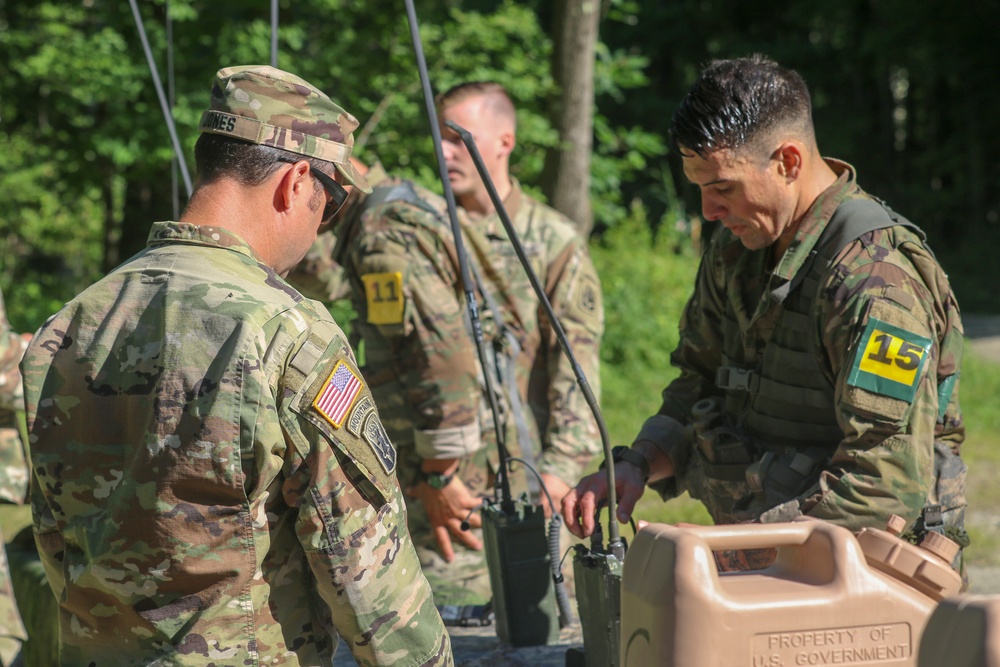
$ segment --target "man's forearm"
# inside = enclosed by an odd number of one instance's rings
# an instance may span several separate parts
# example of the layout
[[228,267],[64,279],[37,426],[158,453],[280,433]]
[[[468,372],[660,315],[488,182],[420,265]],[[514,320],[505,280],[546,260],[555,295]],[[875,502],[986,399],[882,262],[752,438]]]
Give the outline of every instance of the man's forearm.
[[668,478],[674,475],[674,465],[672,459],[656,444],[648,440],[641,440],[636,442],[632,445],[631,449],[642,455],[647,461],[649,465],[649,477],[647,483],[654,483]]

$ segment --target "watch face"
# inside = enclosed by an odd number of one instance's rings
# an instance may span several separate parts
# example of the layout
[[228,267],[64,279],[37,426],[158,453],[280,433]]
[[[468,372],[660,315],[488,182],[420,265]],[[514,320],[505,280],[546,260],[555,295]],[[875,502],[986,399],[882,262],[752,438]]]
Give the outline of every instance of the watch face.
[[426,476],[426,483],[431,487],[435,489],[442,489],[450,483],[452,476],[438,473],[431,473]]

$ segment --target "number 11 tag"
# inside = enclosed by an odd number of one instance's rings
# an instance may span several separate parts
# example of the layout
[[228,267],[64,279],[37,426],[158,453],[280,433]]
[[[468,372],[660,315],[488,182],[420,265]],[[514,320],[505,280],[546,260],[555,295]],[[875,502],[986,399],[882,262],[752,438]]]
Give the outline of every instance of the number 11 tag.
[[912,401],[931,350],[931,340],[873,317],[869,319],[848,378],[848,384],[882,395],[910,402]]
[[372,273],[361,275],[365,287],[367,306],[367,321],[372,324],[399,324],[403,322],[404,302],[402,295],[402,275],[399,271],[391,273]]

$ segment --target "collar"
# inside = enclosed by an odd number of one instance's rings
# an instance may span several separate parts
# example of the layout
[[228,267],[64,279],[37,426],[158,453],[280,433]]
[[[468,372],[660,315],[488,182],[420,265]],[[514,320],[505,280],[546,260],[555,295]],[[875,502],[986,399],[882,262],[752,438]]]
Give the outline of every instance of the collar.
[[772,273],[772,280],[782,285],[786,285],[802,267],[810,255],[837,208],[842,202],[857,191],[856,173],[853,167],[845,162],[831,158],[823,158],[838,176],[837,180],[817,197],[805,214],[793,240]]
[[[507,236],[497,211],[480,216],[465,212],[470,222],[482,227],[488,234]],[[512,223],[517,220],[519,212],[524,200],[524,195],[518,180],[511,175],[511,189],[503,203]]]
[[258,264],[263,264],[248,243],[232,231],[216,226],[200,226],[184,222],[165,221],[153,223],[147,241],[147,247],[176,243],[224,248],[249,256]]

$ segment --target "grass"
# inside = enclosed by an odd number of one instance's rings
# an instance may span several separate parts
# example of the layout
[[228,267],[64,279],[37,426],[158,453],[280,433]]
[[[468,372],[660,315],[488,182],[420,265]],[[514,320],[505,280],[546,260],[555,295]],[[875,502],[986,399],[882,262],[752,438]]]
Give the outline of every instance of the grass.
[[966,523],[972,541],[966,552],[971,565],[1000,566],[1000,518],[995,511],[1000,505],[1000,486],[996,483],[1000,475],[1000,412],[997,408],[997,400],[1000,395],[1000,362],[980,357],[967,343],[961,382],[961,401],[968,434],[961,453],[969,468],[967,491],[969,508]]

